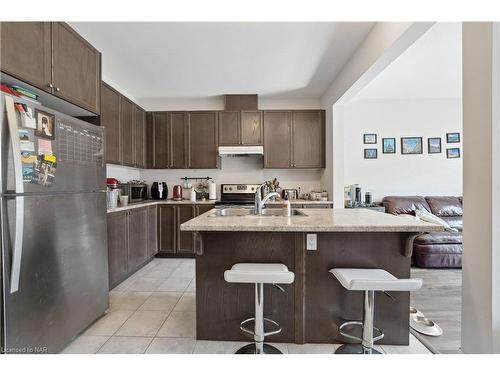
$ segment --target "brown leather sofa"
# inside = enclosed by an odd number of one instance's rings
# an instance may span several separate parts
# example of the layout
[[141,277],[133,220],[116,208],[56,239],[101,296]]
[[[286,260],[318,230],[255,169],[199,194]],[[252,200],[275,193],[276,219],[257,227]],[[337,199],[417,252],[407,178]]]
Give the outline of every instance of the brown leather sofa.
[[387,213],[396,215],[405,214],[415,215],[415,210],[420,209],[426,210],[446,221],[451,227],[457,229],[459,232],[438,232],[422,234],[415,239],[413,249],[412,261],[415,266],[426,268],[461,268],[462,264],[462,236],[463,222],[462,218],[463,214],[462,197],[444,196],[433,196],[429,197],[415,196],[389,196],[384,198],[382,202]]

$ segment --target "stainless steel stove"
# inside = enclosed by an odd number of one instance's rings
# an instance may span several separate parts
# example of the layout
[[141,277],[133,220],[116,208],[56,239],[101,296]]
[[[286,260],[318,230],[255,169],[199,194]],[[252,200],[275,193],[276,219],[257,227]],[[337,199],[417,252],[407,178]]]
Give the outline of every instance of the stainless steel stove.
[[221,199],[214,204],[217,206],[253,206],[255,201],[255,193],[261,184],[221,184]]

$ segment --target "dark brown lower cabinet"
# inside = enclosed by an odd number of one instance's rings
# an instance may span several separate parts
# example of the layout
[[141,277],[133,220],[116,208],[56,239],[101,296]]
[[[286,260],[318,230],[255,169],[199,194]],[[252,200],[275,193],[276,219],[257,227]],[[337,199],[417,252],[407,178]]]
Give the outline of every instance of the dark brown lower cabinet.
[[172,205],[158,205],[159,218],[158,222],[159,238],[159,254],[174,254],[176,251],[176,206]]
[[143,265],[156,254],[157,244],[157,221],[156,206],[150,207],[143,207],[107,214],[108,245],[109,283],[109,288],[112,289]]
[[128,258],[128,210],[107,215],[108,250],[109,283],[110,290],[126,278],[128,270],[127,266]]
[[148,242],[147,251],[148,257],[154,257],[158,252],[158,209],[156,205],[148,207]]
[[170,205],[159,205],[159,218],[158,222],[159,238],[160,247],[158,252],[160,256],[194,256],[197,248],[197,242],[193,233],[180,231],[180,225],[185,222],[214,208],[214,206],[210,204],[190,205],[192,204]]
[[194,254],[195,250],[194,241],[194,232],[186,232],[180,231],[180,225],[192,219],[196,216],[196,206],[192,205],[181,205],[177,207],[176,215],[177,214],[177,253],[184,254]]
[[148,256],[148,208],[146,207],[134,209],[129,211],[129,232],[128,265],[129,271],[137,269],[140,266],[147,260]]

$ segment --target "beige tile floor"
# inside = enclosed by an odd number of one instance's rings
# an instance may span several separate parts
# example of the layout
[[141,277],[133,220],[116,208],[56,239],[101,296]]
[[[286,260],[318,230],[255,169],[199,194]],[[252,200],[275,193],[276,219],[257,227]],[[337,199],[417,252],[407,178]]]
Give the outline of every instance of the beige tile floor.
[[[62,353],[85,354],[99,353],[114,354],[128,353],[133,354],[145,353],[172,354],[230,354],[243,345],[243,342],[227,342],[195,340],[195,322],[196,318],[195,297],[195,264],[193,259],[155,259],[110,292],[110,305],[109,312],[97,321],[70,344]],[[275,344],[283,353],[296,354],[332,354],[338,346],[331,344],[308,344],[302,345],[281,343]],[[410,335],[410,343],[409,347],[393,346],[382,346],[376,348],[390,354],[430,353],[420,342]]]

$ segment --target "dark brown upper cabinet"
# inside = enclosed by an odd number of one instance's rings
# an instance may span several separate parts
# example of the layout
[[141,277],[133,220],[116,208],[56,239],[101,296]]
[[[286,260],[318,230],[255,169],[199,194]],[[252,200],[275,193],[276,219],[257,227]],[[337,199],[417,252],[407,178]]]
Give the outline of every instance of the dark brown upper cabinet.
[[188,148],[189,152],[188,161],[188,168],[195,169],[213,169],[218,168],[218,161],[217,148],[218,144],[217,139],[217,112],[211,111],[202,111],[198,112],[188,112]]
[[219,114],[219,145],[222,146],[245,145],[263,145],[262,116],[262,111],[221,111]]
[[102,82],[101,121],[101,126],[106,127],[106,144],[107,162],[110,163],[142,168],[146,166],[146,112],[141,108],[104,82]]
[[146,130],[145,121],[146,121],[145,116],[146,116],[145,111],[141,108],[139,106],[135,105],[134,109],[135,113],[134,130],[134,167],[144,168],[146,164],[145,163],[145,128]]
[[0,27],[1,42],[0,45],[0,66],[2,71],[38,88],[52,93],[51,82],[52,84],[52,57],[51,34],[51,22],[1,22]]
[[52,25],[52,82],[54,94],[66,100],[99,115],[100,109],[101,62],[101,54],[69,26],[61,22],[54,22]]
[[134,103],[122,96],[121,95],[120,116],[120,124],[121,146],[121,160],[123,165],[134,166],[134,131],[135,107]]
[[121,97],[118,92],[103,82],[102,87],[101,116],[101,126],[106,127],[106,154],[108,163],[121,164],[120,133],[120,107]]
[[320,110],[299,110],[295,111],[264,111],[264,168],[294,168],[313,169],[324,168],[325,162],[325,148],[324,111]]
[[170,118],[170,159],[169,168],[176,169],[184,169],[188,168],[188,142],[187,131],[188,117],[187,112],[172,112],[169,114]]
[[264,168],[292,168],[292,152],[291,148],[292,144],[292,111],[264,111]]
[[240,135],[241,126],[240,119],[240,111],[220,111],[219,114],[219,146],[225,146],[240,145],[241,138]]
[[2,40],[1,47],[1,70],[6,73],[33,86],[59,97],[80,107],[96,114],[100,114],[101,76],[101,54],[68,25],[62,22],[2,22],[1,27]]
[[217,144],[217,112],[213,111],[187,112],[179,111],[171,112],[155,112],[148,116],[147,133],[147,139],[146,143],[152,150],[147,150],[148,160],[147,164],[152,168],[159,169],[205,169],[218,167]]
[[308,111],[293,111],[293,122],[292,137],[293,141],[292,150],[292,166],[295,168],[320,168],[324,167],[324,143],[325,139],[324,116],[324,111],[312,110]]
[[154,112],[146,112],[145,135],[146,139],[145,140],[145,168],[154,168]]
[[263,145],[263,135],[262,112],[260,111],[241,111],[241,145]]
[[169,168],[169,160],[170,130],[169,117],[170,117],[168,112],[155,112],[153,115],[153,145],[154,149],[153,156],[153,168],[161,169],[165,168]]

